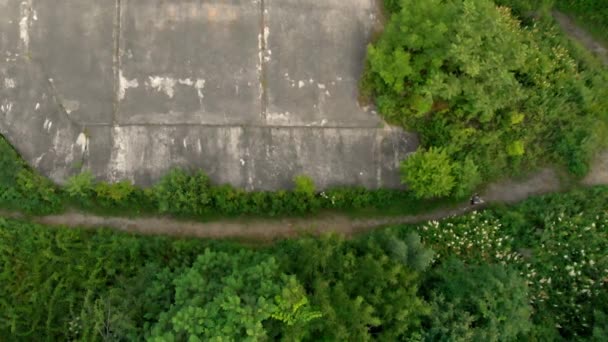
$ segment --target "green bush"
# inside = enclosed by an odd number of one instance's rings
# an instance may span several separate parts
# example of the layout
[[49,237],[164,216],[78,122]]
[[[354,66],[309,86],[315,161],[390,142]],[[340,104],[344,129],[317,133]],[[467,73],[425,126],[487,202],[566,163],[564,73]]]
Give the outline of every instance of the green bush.
[[401,166],[402,177],[403,183],[407,184],[420,198],[430,198],[450,195],[455,185],[455,181],[453,165],[446,151],[440,148],[431,148],[427,151],[417,151],[406,159]]
[[95,179],[90,171],[87,171],[80,173],[73,176],[68,179],[64,188],[64,190],[68,196],[72,199],[79,201],[88,201],[94,196],[95,190]]

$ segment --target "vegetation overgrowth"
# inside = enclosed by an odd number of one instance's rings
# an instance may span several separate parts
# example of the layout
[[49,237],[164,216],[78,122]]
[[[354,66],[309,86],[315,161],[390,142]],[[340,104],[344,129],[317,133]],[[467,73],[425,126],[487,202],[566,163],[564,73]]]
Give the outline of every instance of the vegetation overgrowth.
[[153,341],[212,340],[333,340],[413,340],[418,341],[455,340],[586,340],[605,341],[608,335],[605,317],[608,311],[608,186],[535,198],[514,207],[497,207],[455,218],[413,226],[392,227],[348,240],[336,235],[282,240],[271,246],[243,246],[236,242],[139,236],[109,231],[54,228],[0,218],[0,333],[5,341],[36,340],[149,340]]
[[265,217],[294,216],[317,213],[322,210],[332,210],[359,215],[380,215],[413,214],[455,202],[448,200],[436,200],[420,201],[411,191],[394,189],[369,190],[362,187],[337,187],[323,191],[317,190],[313,181],[305,176],[295,176],[293,190],[251,192],[228,185],[213,185],[207,175],[200,171],[193,173],[178,169],[172,170],[153,187],[142,189],[127,181],[112,183],[96,181],[91,173],[86,171],[69,178],[64,186],[57,186],[28,167],[15,150],[0,135],[0,207],[33,215],[60,213],[69,207],[105,214],[123,215],[148,214],[169,214],[175,217],[198,219],[211,219],[224,217],[261,216]]
[[[489,0],[393,0],[384,2],[390,15],[384,31],[377,41],[368,47],[367,68],[361,82],[362,93],[375,102],[383,116],[390,122],[420,133],[422,148],[403,163],[403,179],[420,198],[427,198],[450,195],[457,197],[469,194],[477,185],[505,176],[522,173],[544,164],[560,164],[576,177],[583,177],[589,171],[589,163],[599,148],[605,146],[608,109],[608,71],[579,53],[563,35],[550,17],[539,12],[534,16],[515,17],[508,7],[501,7]],[[521,16],[546,2],[498,1],[515,6]]]

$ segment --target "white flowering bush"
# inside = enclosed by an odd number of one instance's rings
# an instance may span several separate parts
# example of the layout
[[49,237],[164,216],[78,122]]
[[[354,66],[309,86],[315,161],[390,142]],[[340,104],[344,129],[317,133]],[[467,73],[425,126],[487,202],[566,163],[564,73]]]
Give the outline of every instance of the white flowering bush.
[[472,214],[462,217],[440,222],[436,221],[430,221],[418,227],[423,243],[431,247],[436,253],[436,260],[444,256],[456,255],[461,259],[471,262],[506,263],[521,260],[521,255],[513,250],[512,246],[513,238],[505,233],[499,220],[488,215],[473,212]]

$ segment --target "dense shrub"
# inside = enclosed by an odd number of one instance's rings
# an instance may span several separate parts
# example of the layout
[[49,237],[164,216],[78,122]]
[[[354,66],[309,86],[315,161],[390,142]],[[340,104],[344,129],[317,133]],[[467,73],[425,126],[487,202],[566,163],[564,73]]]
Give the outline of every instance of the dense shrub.
[[[434,189],[428,187],[414,188],[422,198],[444,193],[450,188],[451,195],[460,196],[478,183],[530,169],[541,163],[559,163],[578,177],[587,173],[589,162],[601,144],[605,142],[608,91],[604,85],[608,80],[606,71],[592,63],[573,58],[567,42],[548,18],[533,19],[529,26],[521,26],[506,7],[496,7],[491,0],[430,0],[426,1],[400,0],[399,11],[391,16],[380,39],[368,48],[367,68],[362,81],[362,93],[374,97],[380,111],[388,121],[419,133],[425,153],[435,148],[445,152],[455,168],[462,167],[472,171],[467,187],[449,187],[443,182],[437,182]],[[427,172],[413,173],[414,164],[420,164],[421,157],[406,159],[404,169],[412,164],[407,182],[425,184],[429,176]]]
[[369,190],[362,187],[337,187],[318,193],[313,180],[308,177],[300,176],[294,178],[294,191],[279,190],[275,192],[259,191],[249,192],[235,188],[227,184],[213,185],[206,174],[200,171],[192,174],[176,169],[171,171],[152,188],[142,190],[125,181],[113,184],[95,182],[88,171],[69,178],[65,188],[66,195],[75,205],[89,209],[98,208],[119,209],[125,212],[142,209],[152,213],[164,213],[188,217],[240,216],[244,215],[263,216],[284,216],[314,213],[321,209],[357,210],[364,209],[372,209],[383,210],[387,208],[400,207],[401,212],[409,210],[414,211],[423,210],[427,203],[422,203],[409,191],[385,189]]

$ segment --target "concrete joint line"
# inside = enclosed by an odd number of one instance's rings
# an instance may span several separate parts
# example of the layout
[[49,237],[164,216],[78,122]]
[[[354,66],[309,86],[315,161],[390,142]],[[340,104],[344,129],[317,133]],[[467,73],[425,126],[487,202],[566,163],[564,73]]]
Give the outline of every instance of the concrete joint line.
[[260,102],[260,115],[263,121],[266,121],[267,114],[268,98],[267,90],[266,69],[266,62],[265,60],[267,52],[267,45],[268,29],[266,25],[266,11],[265,0],[260,0],[260,30],[258,38],[259,42],[259,62]]
[[122,0],[115,0],[115,17],[113,35],[114,46],[113,47],[113,61],[114,93],[112,119],[112,124],[116,123],[117,119],[116,119],[119,107],[120,95],[119,97],[120,85],[120,74],[121,62],[120,51],[121,25],[122,17],[121,19],[122,3],[121,5]]

